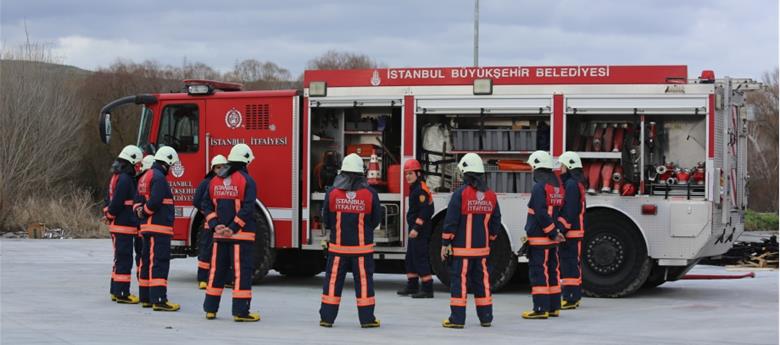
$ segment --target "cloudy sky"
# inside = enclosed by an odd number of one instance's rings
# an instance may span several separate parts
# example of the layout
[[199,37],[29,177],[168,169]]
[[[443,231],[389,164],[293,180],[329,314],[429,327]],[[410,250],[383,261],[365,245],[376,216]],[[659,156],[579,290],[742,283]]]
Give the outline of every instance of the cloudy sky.
[[[180,65],[184,60],[202,62],[222,71],[229,70],[236,61],[250,58],[274,62],[288,69],[295,75],[303,71],[308,60],[330,49],[367,54],[390,67],[433,66],[467,66],[472,64],[474,0],[424,1],[417,0],[235,1],[193,1],[2,0],[0,7],[0,43],[6,48],[25,41],[25,21],[31,41],[51,43],[65,63],[88,69],[109,65],[118,58],[136,61],[155,60],[163,64]],[[687,64],[692,78],[702,69],[714,69],[718,76],[758,77],[778,66],[778,0],[669,0],[627,1],[616,0],[546,1],[480,0],[480,66],[492,65]]]

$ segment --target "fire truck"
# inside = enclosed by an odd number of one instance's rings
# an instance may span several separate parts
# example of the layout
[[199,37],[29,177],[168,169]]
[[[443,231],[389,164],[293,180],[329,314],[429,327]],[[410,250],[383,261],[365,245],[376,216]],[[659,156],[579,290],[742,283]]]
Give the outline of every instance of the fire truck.
[[306,70],[302,90],[243,91],[239,84],[187,79],[182,93],[139,94],[112,101],[100,111],[101,140],[110,141],[112,111],[123,104],[139,104],[141,113],[137,144],[150,154],[164,144],[177,149],[181,162],[171,167],[169,178],[175,196],[174,257],[196,256],[198,233],[203,227],[203,216],[191,205],[193,191],[209,169],[210,159],[239,143],[249,144],[257,158],[248,168],[258,185],[255,281],[259,281],[272,269],[289,276],[314,276],[324,268],[323,242],[329,237],[320,220],[324,194],[345,155],[354,152],[364,158],[370,183],[378,191],[385,218],[375,232],[377,268],[379,272],[401,272],[407,239],[405,217],[407,190],[400,168],[405,160],[415,158],[422,161],[435,204],[434,231],[430,245],[432,268],[442,283],[449,284],[447,271],[438,257],[443,219],[451,193],[463,182],[455,164],[464,153],[476,152],[485,160],[488,185],[497,193],[503,216],[502,232],[493,243],[489,260],[493,290],[504,287],[524,263],[525,223],[533,177],[525,160],[534,150],[545,150],[557,157],[565,151],[575,151],[581,156],[589,183],[583,256],[584,289],[589,296],[618,297],[680,278],[702,258],[724,254],[742,232],[747,199],[746,124],[753,114],[744,103],[744,93],[758,85],[749,79],[715,78],[714,71],[702,71],[699,77],[689,79],[687,66],[540,66],[416,68],[385,68],[354,70]]

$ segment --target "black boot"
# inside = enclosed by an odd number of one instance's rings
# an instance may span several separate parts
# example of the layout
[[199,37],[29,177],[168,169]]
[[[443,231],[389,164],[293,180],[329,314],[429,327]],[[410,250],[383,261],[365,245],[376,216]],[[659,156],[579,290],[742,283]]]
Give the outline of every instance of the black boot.
[[419,289],[419,283],[417,278],[412,278],[414,279],[409,278],[406,285],[404,288],[397,291],[397,294],[401,296],[406,296],[418,293]]
[[424,280],[422,283],[421,291],[411,296],[413,298],[433,298],[433,283],[432,279],[427,279],[429,280]]

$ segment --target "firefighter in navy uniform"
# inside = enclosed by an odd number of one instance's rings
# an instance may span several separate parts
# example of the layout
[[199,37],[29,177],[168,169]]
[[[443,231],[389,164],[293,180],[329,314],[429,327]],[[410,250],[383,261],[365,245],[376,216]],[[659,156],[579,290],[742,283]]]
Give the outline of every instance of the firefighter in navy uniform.
[[481,157],[474,153],[467,153],[458,164],[458,168],[463,174],[463,186],[455,190],[449,203],[445,218],[442,239],[441,259],[446,260],[447,256],[451,255],[449,267],[451,296],[450,303],[451,313],[449,318],[443,321],[442,326],[446,328],[464,328],[467,299],[468,291],[474,294],[477,313],[481,326],[490,327],[493,319],[489,272],[487,261],[490,251],[490,241],[495,240],[501,228],[501,215],[496,195],[493,191],[487,188],[484,178],[484,167]]
[[215,319],[220,303],[221,297],[226,281],[230,281],[229,274],[232,260],[234,275],[234,286],[232,290],[232,314],[235,322],[255,322],[260,320],[260,314],[250,312],[252,293],[252,277],[254,270],[254,246],[257,229],[255,218],[255,205],[257,198],[257,190],[255,182],[248,172],[246,167],[255,158],[250,147],[245,144],[237,144],[232,148],[228,157],[228,168],[211,179],[201,209],[207,214],[206,219],[213,232],[213,242],[208,283],[203,306],[207,319]]
[[[199,289],[206,289],[208,282],[210,269],[212,245],[213,235],[213,231],[209,228],[208,223],[204,221],[204,228],[199,232],[198,245],[198,265],[197,278],[199,285]],[[193,205],[201,213],[205,220],[206,214],[202,209],[202,204],[210,182],[214,176],[218,174],[221,170],[228,162],[226,158],[222,155],[217,155],[211,159],[211,169],[198,186],[193,196]]]
[[383,214],[377,192],[370,188],[364,175],[363,159],[354,153],[344,158],[339,175],[335,178],[333,187],[327,191],[324,199],[322,214],[324,226],[331,231],[327,246],[328,256],[321,299],[320,318],[320,327],[332,327],[337,316],[345,277],[349,269],[353,273],[359,320],[362,328],[374,328],[380,326],[380,321],[375,318],[374,312],[375,302],[373,280],[374,266],[373,253],[374,249],[373,236],[374,229],[380,224]]
[[[141,162],[140,168],[135,177],[136,190],[135,191],[135,202],[133,206],[133,210],[141,206],[142,208],[141,197],[137,192],[137,186],[138,182],[147,170],[151,169],[154,162],[154,155],[145,155]],[[141,264],[142,262],[143,246],[143,236],[140,231],[140,220],[137,220],[138,226],[138,233],[134,240],[136,275],[137,279],[140,283]],[[138,219],[136,214],[134,212],[134,217]],[[139,291],[141,286],[139,284]]]
[[[434,209],[431,193],[423,178],[421,164],[415,158],[405,161],[404,167],[405,179],[410,185],[410,190],[406,220],[410,230],[405,260],[407,279],[407,285],[396,293],[403,296],[411,295],[412,298],[433,298],[433,282],[429,257],[428,247],[432,230],[431,219]],[[423,284],[420,290],[420,280]]]
[[556,220],[563,204],[563,189],[557,176],[553,173],[554,163],[553,159],[547,151],[536,151],[529,156],[528,162],[533,169],[533,177],[535,182],[528,205],[528,214],[525,228],[527,236],[529,267],[529,278],[532,288],[533,310],[522,313],[522,317],[528,319],[545,319],[559,316],[561,301],[561,291],[559,283],[558,260],[558,243],[566,240]]
[[167,301],[167,279],[169,270],[171,241],[173,235],[174,209],[173,194],[166,178],[171,166],[179,161],[177,153],[172,147],[165,146],[158,149],[154,157],[155,161],[151,168],[142,175],[138,183],[139,203],[135,209],[140,221],[140,232],[143,237],[143,249],[139,283],[140,287],[140,300],[143,307],[151,307],[156,311],[176,311],[180,310],[180,305]]
[[138,222],[133,210],[133,206],[136,194],[135,165],[141,161],[143,153],[139,148],[133,145],[128,145],[122,149],[112,166],[112,173],[103,211],[111,236],[114,253],[114,263],[111,276],[110,292],[112,300],[122,304],[139,304],[139,298],[130,293],[131,276],[133,265],[134,240],[138,233]]
[[567,150],[558,159],[561,164],[562,173],[561,177],[564,183],[564,203],[558,222],[564,226],[566,241],[561,244],[559,250],[560,254],[562,295],[563,299],[561,309],[575,309],[580,305],[582,280],[581,269],[582,243],[585,229],[584,219],[586,208],[586,180],[583,175],[581,160],[576,153]]

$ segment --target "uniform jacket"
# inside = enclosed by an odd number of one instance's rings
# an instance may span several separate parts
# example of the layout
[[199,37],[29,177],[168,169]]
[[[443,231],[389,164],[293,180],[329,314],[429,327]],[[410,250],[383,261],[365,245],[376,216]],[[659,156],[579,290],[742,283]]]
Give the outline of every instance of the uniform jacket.
[[220,224],[227,226],[233,231],[233,235],[228,237],[214,233],[214,241],[255,241],[257,228],[254,216],[257,197],[257,190],[255,182],[244,167],[231,172],[227,177],[216,176],[211,179],[201,207],[206,216],[209,228],[213,229]]
[[408,202],[408,209],[406,217],[407,224],[409,225],[410,230],[414,230],[418,232],[420,237],[425,238],[430,237],[432,230],[431,220],[434,210],[434,206],[431,194],[429,189],[425,182],[419,180],[410,186],[410,192]]
[[479,257],[487,256],[490,252],[489,241],[495,239],[500,231],[501,223],[501,215],[496,195],[492,190],[487,189],[484,193],[469,185],[464,185],[454,192],[448,206],[442,236],[442,245],[447,246],[451,244],[454,256]]
[[373,253],[373,231],[381,222],[383,213],[377,193],[372,187],[363,187],[354,190],[331,188],[326,192],[322,212],[323,223],[330,232],[330,241],[328,247],[329,252],[342,255],[360,255]]
[[131,173],[124,171],[114,172],[110,180],[108,191],[105,201],[104,214],[110,222],[108,230],[112,233],[116,233],[136,235],[138,230],[138,220],[133,211],[133,207],[136,196],[136,181]]
[[558,220],[563,227],[566,238],[583,238],[585,229],[584,218],[586,207],[586,200],[585,183],[581,172],[573,171],[563,175],[565,193],[564,194],[564,203]]
[[142,207],[143,211],[143,216],[140,220],[140,229],[141,233],[156,233],[169,235],[173,235],[174,209],[173,195],[170,186],[166,179],[167,171],[156,161],[153,166],[142,175],[138,182],[138,202],[137,207]]
[[528,215],[525,227],[529,245],[554,245],[558,243],[554,240],[557,235],[557,229],[561,228],[558,219],[561,208],[563,205],[564,189],[560,187],[560,181],[550,172],[546,177],[536,182],[532,189],[531,197],[528,204]]

